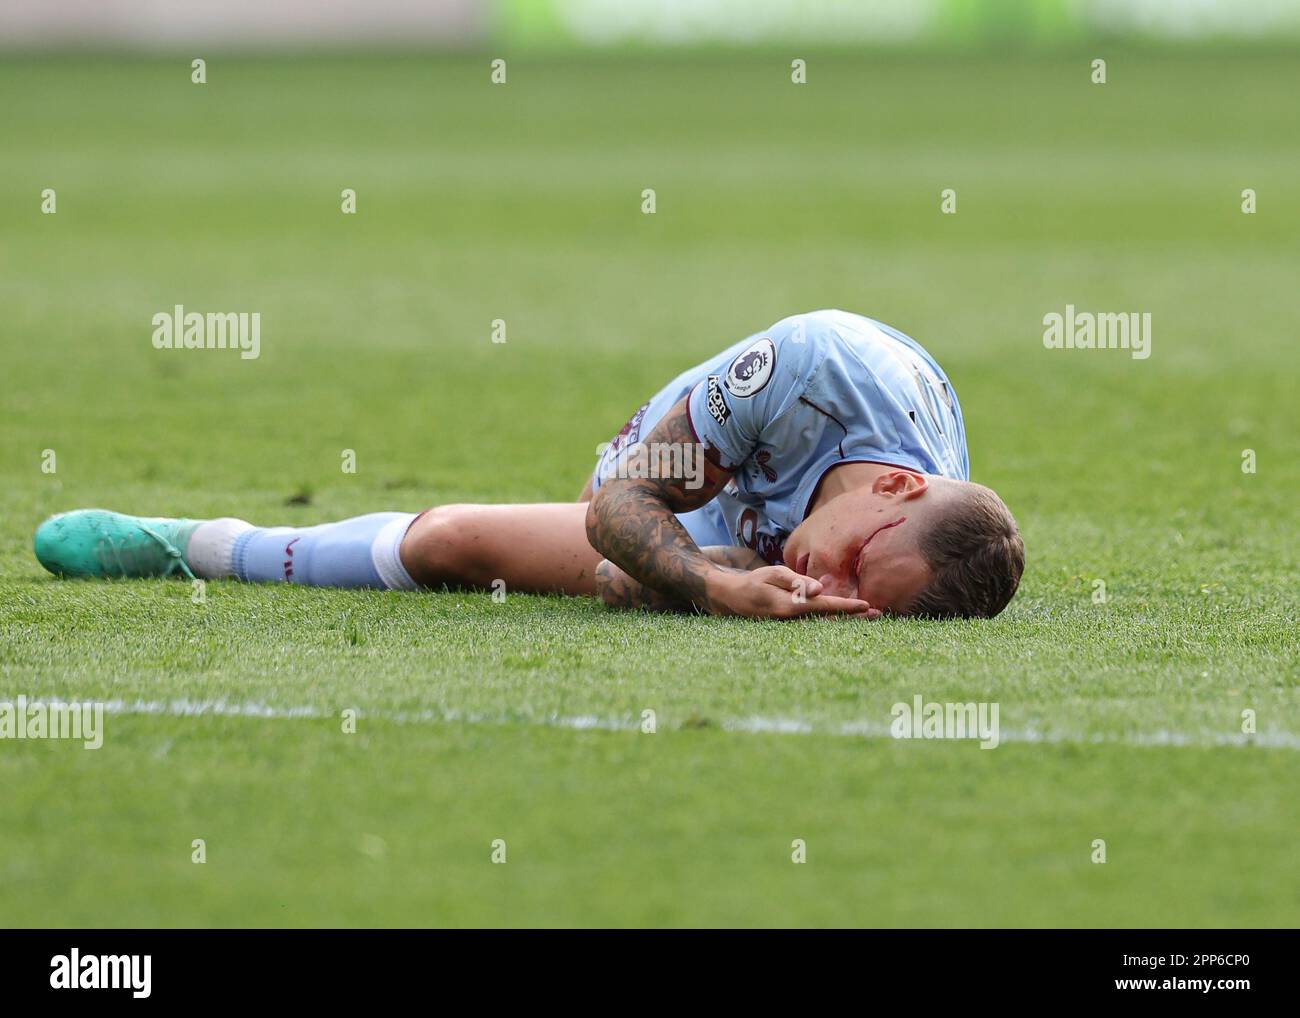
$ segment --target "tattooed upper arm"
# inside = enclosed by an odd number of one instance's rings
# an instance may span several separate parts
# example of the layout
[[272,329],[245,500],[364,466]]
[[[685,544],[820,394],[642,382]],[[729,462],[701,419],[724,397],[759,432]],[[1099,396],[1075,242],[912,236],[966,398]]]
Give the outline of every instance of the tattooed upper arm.
[[654,490],[676,514],[700,508],[715,497],[732,477],[732,471],[722,467],[717,450],[707,449],[698,442],[690,420],[688,395],[676,403],[644,438],[633,447],[635,452],[629,456],[629,464],[638,460],[647,469],[627,471],[644,475],[634,479]]

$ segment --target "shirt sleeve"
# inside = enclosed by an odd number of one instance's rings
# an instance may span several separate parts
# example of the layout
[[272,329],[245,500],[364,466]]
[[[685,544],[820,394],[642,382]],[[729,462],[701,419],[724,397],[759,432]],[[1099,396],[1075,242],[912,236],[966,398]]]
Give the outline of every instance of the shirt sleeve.
[[691,425],[698,440],[719,452],[726,467],[739,466],[756,448],[765,429],[797,403],[824,352],[825,338],[801,315],[779,321],[769,330],[732,348],[691,391],[688,404]]

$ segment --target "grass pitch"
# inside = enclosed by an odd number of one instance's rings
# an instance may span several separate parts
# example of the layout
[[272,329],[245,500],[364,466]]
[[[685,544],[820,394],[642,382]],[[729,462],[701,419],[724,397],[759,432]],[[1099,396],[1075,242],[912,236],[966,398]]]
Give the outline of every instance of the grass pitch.
[[[786,57],[511,59],[508,86],[490,86],[486,58],[209,58],[208,85],[192,86],[185,60],[72,57],[0,60],[5,125],[0,157],[0,295],[5,383],[0,401],[0,696],[108,700],[105,746],[93,752],[65,743],[0,741],[0,920],[8,925],[470,924],[1295,925],[1300,918],[1296,495],[1300,488],[1294,286],[1300,267],[1291,55],[1109,53],[1109,84],[1089,83],[1089,57],[809,57],[809,84],[792,86]],[[797,309],[858,309],[918,337],[954,379],[966,412],[974,476],[1002,493],[1024,529],[1029,566],[1017,601],[991,623],[769,623],[613,614],[588,601],[515,595],[359,593],[213,582],[197,606],[184,582],[59,583],[34,562],[30,533],[47,513],[82,506],[293,525],[444,502],[573,499],[603,442],[668,376]],[[263,313],[262,356],[153,350],[150,317],[174,306]],[[1044,349],[1042,316],[1065,308],[1152,313],[1152,356]],[[892,703],[997,701],[1003,745],[887,739]],[[340,214],[341,189],[356,189],[358,214]],[[956,189],[957,215],[940,214],[941,189]],[[41,189],[56,189],[57,213],[40,214]],[[1241,213],[1242,189],[1257,191],[1258,213]],[[656,214],[640,213],[643,188],[656,189]]]

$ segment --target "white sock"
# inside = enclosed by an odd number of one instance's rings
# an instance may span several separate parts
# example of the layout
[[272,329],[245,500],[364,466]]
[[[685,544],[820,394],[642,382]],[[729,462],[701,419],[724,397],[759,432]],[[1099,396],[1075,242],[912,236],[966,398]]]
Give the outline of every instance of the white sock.
[[401,562],[400,547],[407,531],[418,514],[402,514],[385,525],[376,536],[371,548],[372,563],[387,589],[413,591],[419,589]]
[[233,551],[236,540],[242,534],[255,528],[247,522],[233,518],[222,518],[201,523],[192,533],[185,554],[187,563],[196,576],[207,579],[233,577]]

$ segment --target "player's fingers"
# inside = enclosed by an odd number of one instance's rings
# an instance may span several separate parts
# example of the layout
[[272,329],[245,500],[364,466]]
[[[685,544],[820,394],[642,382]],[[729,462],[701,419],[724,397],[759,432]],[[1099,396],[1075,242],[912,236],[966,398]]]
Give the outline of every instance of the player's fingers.
[[764,571],[764,579],[768,582],[786,589],[793,589],[794,582],[803,578],[791,569],[782,565],[768,566]]
[[821,595],[796,606],[800,614],[850,614],[868,617],[878,617],[880,613],[878,609],[874,609],[869,603],[861,599],[840,597],[829,595]]
[[814,597],[821,593],[823,586],[822,582],[800,574],[785,566],[771,566],[766,572],[765,581],[784,590],[802,594],[806,597]]
[[[834,581],[834,577],[830,574],[826,574],[821,578],[819,586],[824,589],[830,587]],[[881,617],[883,613],[879,609],[871,608],[866,613],[866,617],[873,619]]]
[[805,598],[815,597],[821,594],[824,589],[824,582],[805,576],[797,575],[791,590],[797,595],[801,595]]

